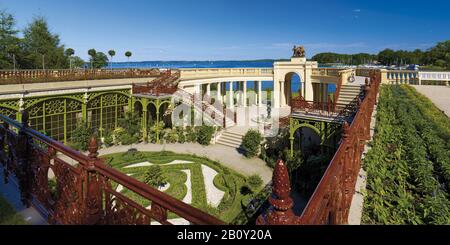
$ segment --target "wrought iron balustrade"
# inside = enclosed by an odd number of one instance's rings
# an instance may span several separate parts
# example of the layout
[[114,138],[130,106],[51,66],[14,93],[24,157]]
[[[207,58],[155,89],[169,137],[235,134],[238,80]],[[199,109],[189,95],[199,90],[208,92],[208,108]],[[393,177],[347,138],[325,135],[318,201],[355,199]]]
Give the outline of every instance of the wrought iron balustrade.
[[[0,114],[0,162],[3,167],[6,182],[9,174],[17,178],[21,194],[21,201],[28,206],[33,205],[43,212],[43,216],[48,218],[48,222],[52,224],[151,224],[155,222],[162,224],[170,224],[169,212],[188,221],[193,224],[211,224],[215,225],[224,224],[221,220],[170,196],[104,164],[102,159],[97,157],[98,146],[96,138],[92,137],[89,143],[89,152],[87,156],[28,127],[28,115],[24,111],[21,123]],[[130,196],[139,196],[150,204],[145,206]],[[119,185],[128,190],[132,195],[125,195],[116,189]],[[49,174],[54,175],[54,185],[49,178]],[[77,164],[72,164],[66,159],[71,159]]]
[[348,122],[344,122],[344,133],[339,147],[324,173],[319,183],[300,216],[295,215],[292,209],[294,203],[290,195],[291,187],[287,167],[281,159],[276,163],[272,179],[273,183],[272,195],[269,198],[270,207],[267,212],[258,217],[257,224],[264,225],[290,225],[313,224],[347,224],[350,206],[355,189],[356,180],[361,166],[361,158],[366,141],[370,139],[370,122],[381,80],[381,76],[380,72],[372,72],[370,82],[366,87],[364,99],[360,104],[355,117],[349,126]]
[[71,81],[86,80],[111,79],[132,78],[136,78],[157,77],[163,74],[161,70],[153,68],[154,69],[69,69],[29,70],[0,70],[0,85],[12,84],[38,83],[43,82]]

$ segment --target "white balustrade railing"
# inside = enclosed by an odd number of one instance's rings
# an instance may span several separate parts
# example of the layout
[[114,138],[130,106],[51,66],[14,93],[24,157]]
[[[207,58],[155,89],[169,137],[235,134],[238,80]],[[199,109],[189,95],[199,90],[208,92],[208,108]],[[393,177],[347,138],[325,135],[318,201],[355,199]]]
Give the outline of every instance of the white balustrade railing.
[[450,81],[450,72],[424,72],[420,71],[418,76],[420,80],[433,81]]
[[191,78],[204,77],[210,77],[233,76],[272,76],[273,72],[273,68],[198,68],[194,69],[180,69],[181,79]]

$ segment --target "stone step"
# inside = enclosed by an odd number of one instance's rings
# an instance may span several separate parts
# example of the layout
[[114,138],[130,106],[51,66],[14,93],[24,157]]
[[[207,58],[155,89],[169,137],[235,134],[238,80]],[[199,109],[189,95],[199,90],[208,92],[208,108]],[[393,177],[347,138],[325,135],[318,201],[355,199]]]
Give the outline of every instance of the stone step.
[[354,92],[359,93],[361,90],[358,88],[352,89],[354,88],[341,88],[340,92]]
[[344,95],[358,95],[359,93],[359,91],[340,91],[339,96]]
[[227,135],[231,135],[242,138],[244,135],[244,134],[233,132],[229,130],[227,131],[226,131],[222,134]]
[[217,144],[218,144],[234,148],[240,148],[240,145],[236,145],[236,144],[218,141]]
[[222,140],[224,140],[238,144],[241,144],[242,140],[242,138],[237,138],[232,136],[226,135],[222,135],[219,137],[219,141]]
[[241,145],[242,141],[237,140],[239,141],[237,141],[233,139],[225,138],[220,137],[218,141],[219,142],[225,142],[230,144],[237,145],[237,146]]

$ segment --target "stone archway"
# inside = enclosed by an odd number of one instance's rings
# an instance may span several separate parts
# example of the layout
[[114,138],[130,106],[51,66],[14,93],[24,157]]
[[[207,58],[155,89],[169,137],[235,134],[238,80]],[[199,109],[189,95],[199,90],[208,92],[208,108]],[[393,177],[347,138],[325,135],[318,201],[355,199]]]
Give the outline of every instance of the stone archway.
[[302,89],[302,80],[301,75],[295,72],[290,72],[285,75],[284,84],[284,95],[285,103],[286,105],[291,106],[291,102],[294,97],[300,96],[304,97],[304,89]]
[[318,67],[318,63],[314,61],[306,61],[306,58],[300,57],[294,57],[289,61],[278,61],[274,63],[274,107],[276,108],[288,106],[288,101],[286,97],[286,89],[290,83],[285,81],[290,81],[290,79],[293,74],[297,74],[300,79],[303,91],[302,92],[302,96],[307,100],[312,101],[313,99],[312,74],[312,69]]

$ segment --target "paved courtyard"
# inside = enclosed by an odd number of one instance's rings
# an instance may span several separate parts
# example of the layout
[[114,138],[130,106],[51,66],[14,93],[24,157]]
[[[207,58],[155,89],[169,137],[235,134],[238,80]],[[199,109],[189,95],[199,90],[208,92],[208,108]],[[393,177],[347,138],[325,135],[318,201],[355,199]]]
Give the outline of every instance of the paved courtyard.
[[426,96],[441,110],[448,116],[450,116],[450,87],[446,86],[421,85],[412,85],[418,92]]

